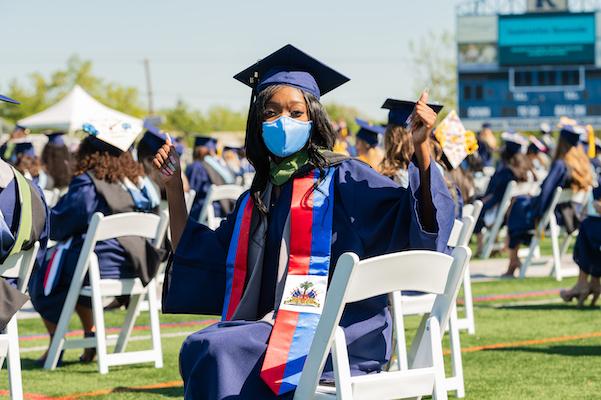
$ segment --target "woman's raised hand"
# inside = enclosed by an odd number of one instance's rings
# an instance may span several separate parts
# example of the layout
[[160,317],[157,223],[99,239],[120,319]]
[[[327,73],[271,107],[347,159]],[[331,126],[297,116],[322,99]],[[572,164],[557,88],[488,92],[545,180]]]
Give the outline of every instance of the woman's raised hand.
[[424,91],[417,102],[413,114],[410,129],[413,138],[414,146],[420,145],[428,139],[430,131],[434,127],[437,117],[436,112],[427,104],[428,100],[428,92]]
[[174,182],[181,181],[181,169],[179,156],[175,150],[169,135],[167,135],[166,143],[157,151],[153,160],[154,165],[161,173],[163,181],[166,186]]

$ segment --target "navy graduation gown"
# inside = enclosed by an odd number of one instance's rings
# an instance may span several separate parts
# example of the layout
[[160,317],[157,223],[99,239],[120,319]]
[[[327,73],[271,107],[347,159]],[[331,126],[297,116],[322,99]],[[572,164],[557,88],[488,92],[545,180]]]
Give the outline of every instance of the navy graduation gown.
[[498,206],[502,199],[508,185],[511,181],[516,179],[512,170],[504,164],[500,164],[490,180],[485,193],[480,199],[484,203],[473,233],[480,233],[484,225],[484,215],[495,207]]
[[[437,168],[431,168],[431,191],[436,210],[437,232],[429,233],[422,230],[417,214],[419,199],[419,172],[414,165],[410,166],[410,189],[402,189],[390,179],[380,175],[359,160],[347,160],[336,166],[334,178],[334,207],[332,237],[332,259],[334,263],[343,252],[351,251],[365,258],[408,249],[432,249],[447,252],[446,244],[454,221],[453,203],[442,174]],[[219,323],[188,337],[182,347],[180,355],[180,368],[185,384],[186,399],[267,399],[275,397],[260,378],[259,374],[272,325],[261,321],[233,321]],[[173,267],[167,274],[164,289],[163,312],[221,315],[225,289],[225,261],[232,233],[236,210],[215,232],[189,219],[175,254]],[[340,323],[345,329],[353,375],[379,371],[389,359],[391,348],[391,322],[386,295],[348,305]],[[291,203],[292,182],[282,185],[278,199],[272,196],[265,246],[258,320],[273,309],[274,305],[280,247],[285,223]],[[327,365],[325,374],[323,378],[331,378],[331,366]]]
[[[579,231],[575,244],[573,258],[576,263],[584,273],[597,277],[601,277],[601,216],[589,216],[580,224]],[[601,186],[597,186],[593,191],[593,198],[596,202],[601,199]]]
[[[535,228],[535,221],[540,218],[548,206],[557,187],[566,188],[570,183],[570,175],[567,166],[563,160],[560,159],[553,161],[547,176],[541,185],[541,191],[539,195],[535,197],[529,196],[518,196],[515,200],[510,210],[507,223],[509,238],[509,247],[514,248],[521,243],[529,242],[531,235],[530,231]],[[561,221],[559,214],[557,222]]]
[[[91,177],[84,173],[73,178],[69,185],[68,191],[51,211],[50,216],[50,239],[57,241],[64,241],[72,238],[71,246],[63,254],[60,273],[55,287],[48,296],[44,295],[44,279],[47,263],[34,271],[30,285],[30,291],[31,299],[35,309],[44,319],[57,323],[68,292],[78,259],[92,215],[96,212],[100,212],[107,216],[112,213],[104,198],[98,194]],[[133,266],[124,249],[115,238],[96,243],[95,252],[98,257],[101,278],[123,278],[135,276]],[[80,304],[90,306],[89,298],[80,298]]]

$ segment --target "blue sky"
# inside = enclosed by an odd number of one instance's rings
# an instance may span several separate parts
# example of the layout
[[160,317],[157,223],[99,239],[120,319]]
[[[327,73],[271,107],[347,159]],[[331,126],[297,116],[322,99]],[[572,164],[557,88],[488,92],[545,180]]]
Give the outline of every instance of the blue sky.
[[144,91],[143,58],[150,59],[155,96],[155,104],[159,107],[173,105],[179,97],[197,108],[205,109],[211,105],[226,105],[238,109],[247,109],[249,90],[231,78],[236,73],[258,59],[287,43],[291,43],[327,63],[351,78],[351,82],[323,97],[324,101],[335,101],[354,106],[372,117],[384,116],[379,107],[386,97],[413,97],[415,93],[412,78],[414,71],[408,51],[409,43],[432,31],[455,31],[455,0],[375,0],[368,2],[349,0],[310,0],[291,2],[256,0],[195,0],[105,0],[101,1],[51,0],[0,1],[0,22],[4,38],[0,42],[0,89],[4,88],[13,77],[22,80],[35,70],[46,74],[65,65],[67,59],[72,53],[93,61],[96,74],[108,80],[138,87]]

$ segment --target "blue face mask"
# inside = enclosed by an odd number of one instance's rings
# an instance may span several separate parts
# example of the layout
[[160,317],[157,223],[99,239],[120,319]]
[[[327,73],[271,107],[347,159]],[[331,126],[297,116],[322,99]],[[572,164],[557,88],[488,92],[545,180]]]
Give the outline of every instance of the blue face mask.
[[304,122],[286,116],[282,116],[271,122],[263,122],[262,136],[265,144],[269,151],[276,156],[284,158],[291,155],[301,150],[306,144],[310,137],[312,126],[312,121]]

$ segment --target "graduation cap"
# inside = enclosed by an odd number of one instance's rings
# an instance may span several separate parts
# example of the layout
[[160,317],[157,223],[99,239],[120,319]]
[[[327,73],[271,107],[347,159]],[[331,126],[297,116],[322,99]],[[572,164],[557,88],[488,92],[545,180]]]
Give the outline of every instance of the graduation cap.
[[581,135],[586,134],[586,132],[584,128],[580,126],[575,124],[576,125],[562,125],[560,132],[560,137],[567,141],[567,142],[573,146],[578,145]]
[[491,123],[487,122],[484,122],[482,125],[481,129],[483,130],[486,129],[491,129],[492,127]]
[[196,136],[194,142],[194,147],[206,147],[210,149],[211,150],[216,150],[217,142],[217,140],[211,137],[205,136]]
[[9,97],[2,95],[0,95],[0,101],[2,101],[14,104],[20,104],[19,102]]
[[546,153],[548,149],[546,145],[541,141],[531,134],[529,137],[530,144],[528,145],[527,152],[530,153],[537,154],[543,152],[541,153]]
[[455,110],[451,110],[447,116],[441,122],[436,128],[434,132],[434,136],[441,146],[448,165],[453,169],[457,168],[466,157],[477,151],[478,147],[477,140],[474,132],[466,130]]
[[65,144],[63,138],[65,132],[59,131],[51,131],[43,133],[48,137],[48,142],[46,143],[58,146],[62,146]]
[[140,132],[139,125],[137,129],[128,122],[119,120],[104,119],[97,121],[87,122],[82,125],[82,130],[93,138],[92,142],[100,149],[103,150],[114,148],[122,152],[128,151],[134,142]]
[[34,157],[35,157],[35,153],[33,145],[28,139],[27,141],[23,140],[24,141],[19,141],[15,143],[15,146],[14,153],[17,157],[21,155],[25,156]]
[[357,118],[356,117],[356,122],[360,128],[357,134],[357,138],[361,139],[367,143],[371,146],[374,146],[378,144],[378,135],[385,133],[385,127],[377,125],[370,125],[367,121]]
[[304,90],[318,98],[349,81],[350,79],[293,46],[288,44],[235,75],[234,78],[248,86],[258,93],[269,86],[281,84],[292,86]]
[[138,146],[145,145],[149,148],[152,153],[156,153],[166,142],[167,135],[159,131],[150,130],[146,130],[144,134],[138,143]]
[[[395,125],[400,125],[406,128],[410,123],[410,117],[415,107],[416,102],[399,100],[388,98],[384,103],[381,108],[390,110],[388,117],[388,124]],[[443,105],[435,104],[428,104],[428,106],[434,110],[438,114],[443,107]]]
[[528,142],[522,135],[512,130],[501,133],[501,137],[505,144],[506,151],[512,155],[523,151],[526,146]]

